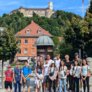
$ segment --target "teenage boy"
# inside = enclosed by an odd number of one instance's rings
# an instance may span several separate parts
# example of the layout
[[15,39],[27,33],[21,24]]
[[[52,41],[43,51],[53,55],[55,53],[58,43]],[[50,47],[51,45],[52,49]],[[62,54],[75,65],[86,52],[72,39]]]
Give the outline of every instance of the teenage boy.
[[25,61],[25,65],[22,69],[22,75],[24,84],[22,85],[24,86],[23,89],[24,87],[23,92],[25,92],[25,86],[27,85],[28,92],[30,92],[30,85],[31,81],[30,83],[30,78],[32,71],[28,63],[28,61]]
[[6,68],[8,68],[5,72],[5,76],[4,80],[6,92],[8,92],[9,87],[10,88],[10,92],[12,92],[12,88],[13,76],[13,71],[11,70],[11,66],[10,65]]
[[[18,63],[17,61],[16,66],[14,69],[14,92],[21,92],[21,89],[22,77],[20,66],[19,61]],[[18,89],[18,90],[17,91],[17,89]]]

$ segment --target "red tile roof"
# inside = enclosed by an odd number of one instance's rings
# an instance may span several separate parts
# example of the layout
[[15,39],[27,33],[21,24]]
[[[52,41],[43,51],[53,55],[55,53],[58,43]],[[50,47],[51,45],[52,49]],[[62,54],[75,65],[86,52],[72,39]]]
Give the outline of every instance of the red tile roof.
[[52,36],[50,33],[41,27],[33,21],[32,20],[31,24],[30,24],[23,29],[18,32],[17,32],[16,36],[22,37],[21,36],[25,37],[28,36],[26,37],[34,36],[39,37],[37,36],[43,35]]

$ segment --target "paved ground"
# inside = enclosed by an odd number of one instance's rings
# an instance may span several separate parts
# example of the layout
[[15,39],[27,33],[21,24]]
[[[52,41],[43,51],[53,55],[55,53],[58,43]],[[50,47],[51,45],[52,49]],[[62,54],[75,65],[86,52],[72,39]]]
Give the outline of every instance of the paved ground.
[[[34,92],[35,88],[34,86],[35,86],[34,80],[36,79],[32,78],[31,81],[31,92]],[[0,92],[5,92],[5,90],[4,89],[0,89]],[[90,88],[90,92],[92,92],[92,85]],[[14,92],[14,91],[13,90],[13,92]]]
[[[34,79],[32,79],[31,82],[31,92],[34,92],[34,85],[35,87]],[[0,89],[0,92],[5,92],[5,90],[4,89]],[[26,89],[27,89],[27,88],[26,87]],[[13,90],[13,92],[14,92],[14,91]]]
[[[35,92],[34,89],[35,91],[34,86],[34,81],[32,79],[31,84],[31,92]],[[5,92],[5,90],[4,89],[0,89],[0,92]],[[89,89],[91,89],[90,92],[92,92],[92,87]],[[13,92],[14,92],[14,91],[13,90]],[[26,90],[26,92],[27,92],[27,91]]]
[[[5,92],[5,90],[4,89],[0,89],[0,92]],[[31,92],[33,92],[35,91],[31,89]],[[89,92],[92,92],[92,88],[91,86],[91,91]]]

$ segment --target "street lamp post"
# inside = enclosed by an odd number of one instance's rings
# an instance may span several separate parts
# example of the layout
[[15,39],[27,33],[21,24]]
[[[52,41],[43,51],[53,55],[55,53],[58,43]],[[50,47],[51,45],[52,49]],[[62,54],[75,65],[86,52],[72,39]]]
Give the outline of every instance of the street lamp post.
[[[1,68],[2,74],[1,72],[2,76],[0,76],[2,84],[2,89],[3,87],[3,60],[1,60],[2,62],[1,67],[2,65],[2,70]],[[0,39],[2,39],[3,32],[5,28],[4,27],[0,27]]]

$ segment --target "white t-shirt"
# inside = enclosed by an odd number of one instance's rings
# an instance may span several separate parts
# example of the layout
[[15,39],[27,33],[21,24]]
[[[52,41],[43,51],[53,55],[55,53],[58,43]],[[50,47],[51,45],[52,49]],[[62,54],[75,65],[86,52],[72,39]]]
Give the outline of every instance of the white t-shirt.
[[50,64],[44,64],[44,76],[49,75],[48,73],[49,65]]
[[56,60],[55,59],[55,64],[57,69],[59,69],[60,63],[60,59]]
[[73,73],[74,77],[80,78],[81,71],[81,67],[79,66],[74,66]]
[[50,59],[49,61],[48,59],[48,66],[49,66],[53,63],[51,62],[55,62],[54,61]]
[[63,67],[61,67],[60,70],[59,74],[61,79],[66,79],[67,78],[66,73],[67,71],[67,67],[65,66]]
[[88,65],[84,65],[86,66],[82,66],[82,74],[83,76],[87,76],[88,72],[90,68]]
[[48,72],[49,74],[49,68],[52,63],[53,61],[54,63],[54,61],[50,59],[50,61],[49,59],[47,64],[44,64],[44,76],[49,75]]

